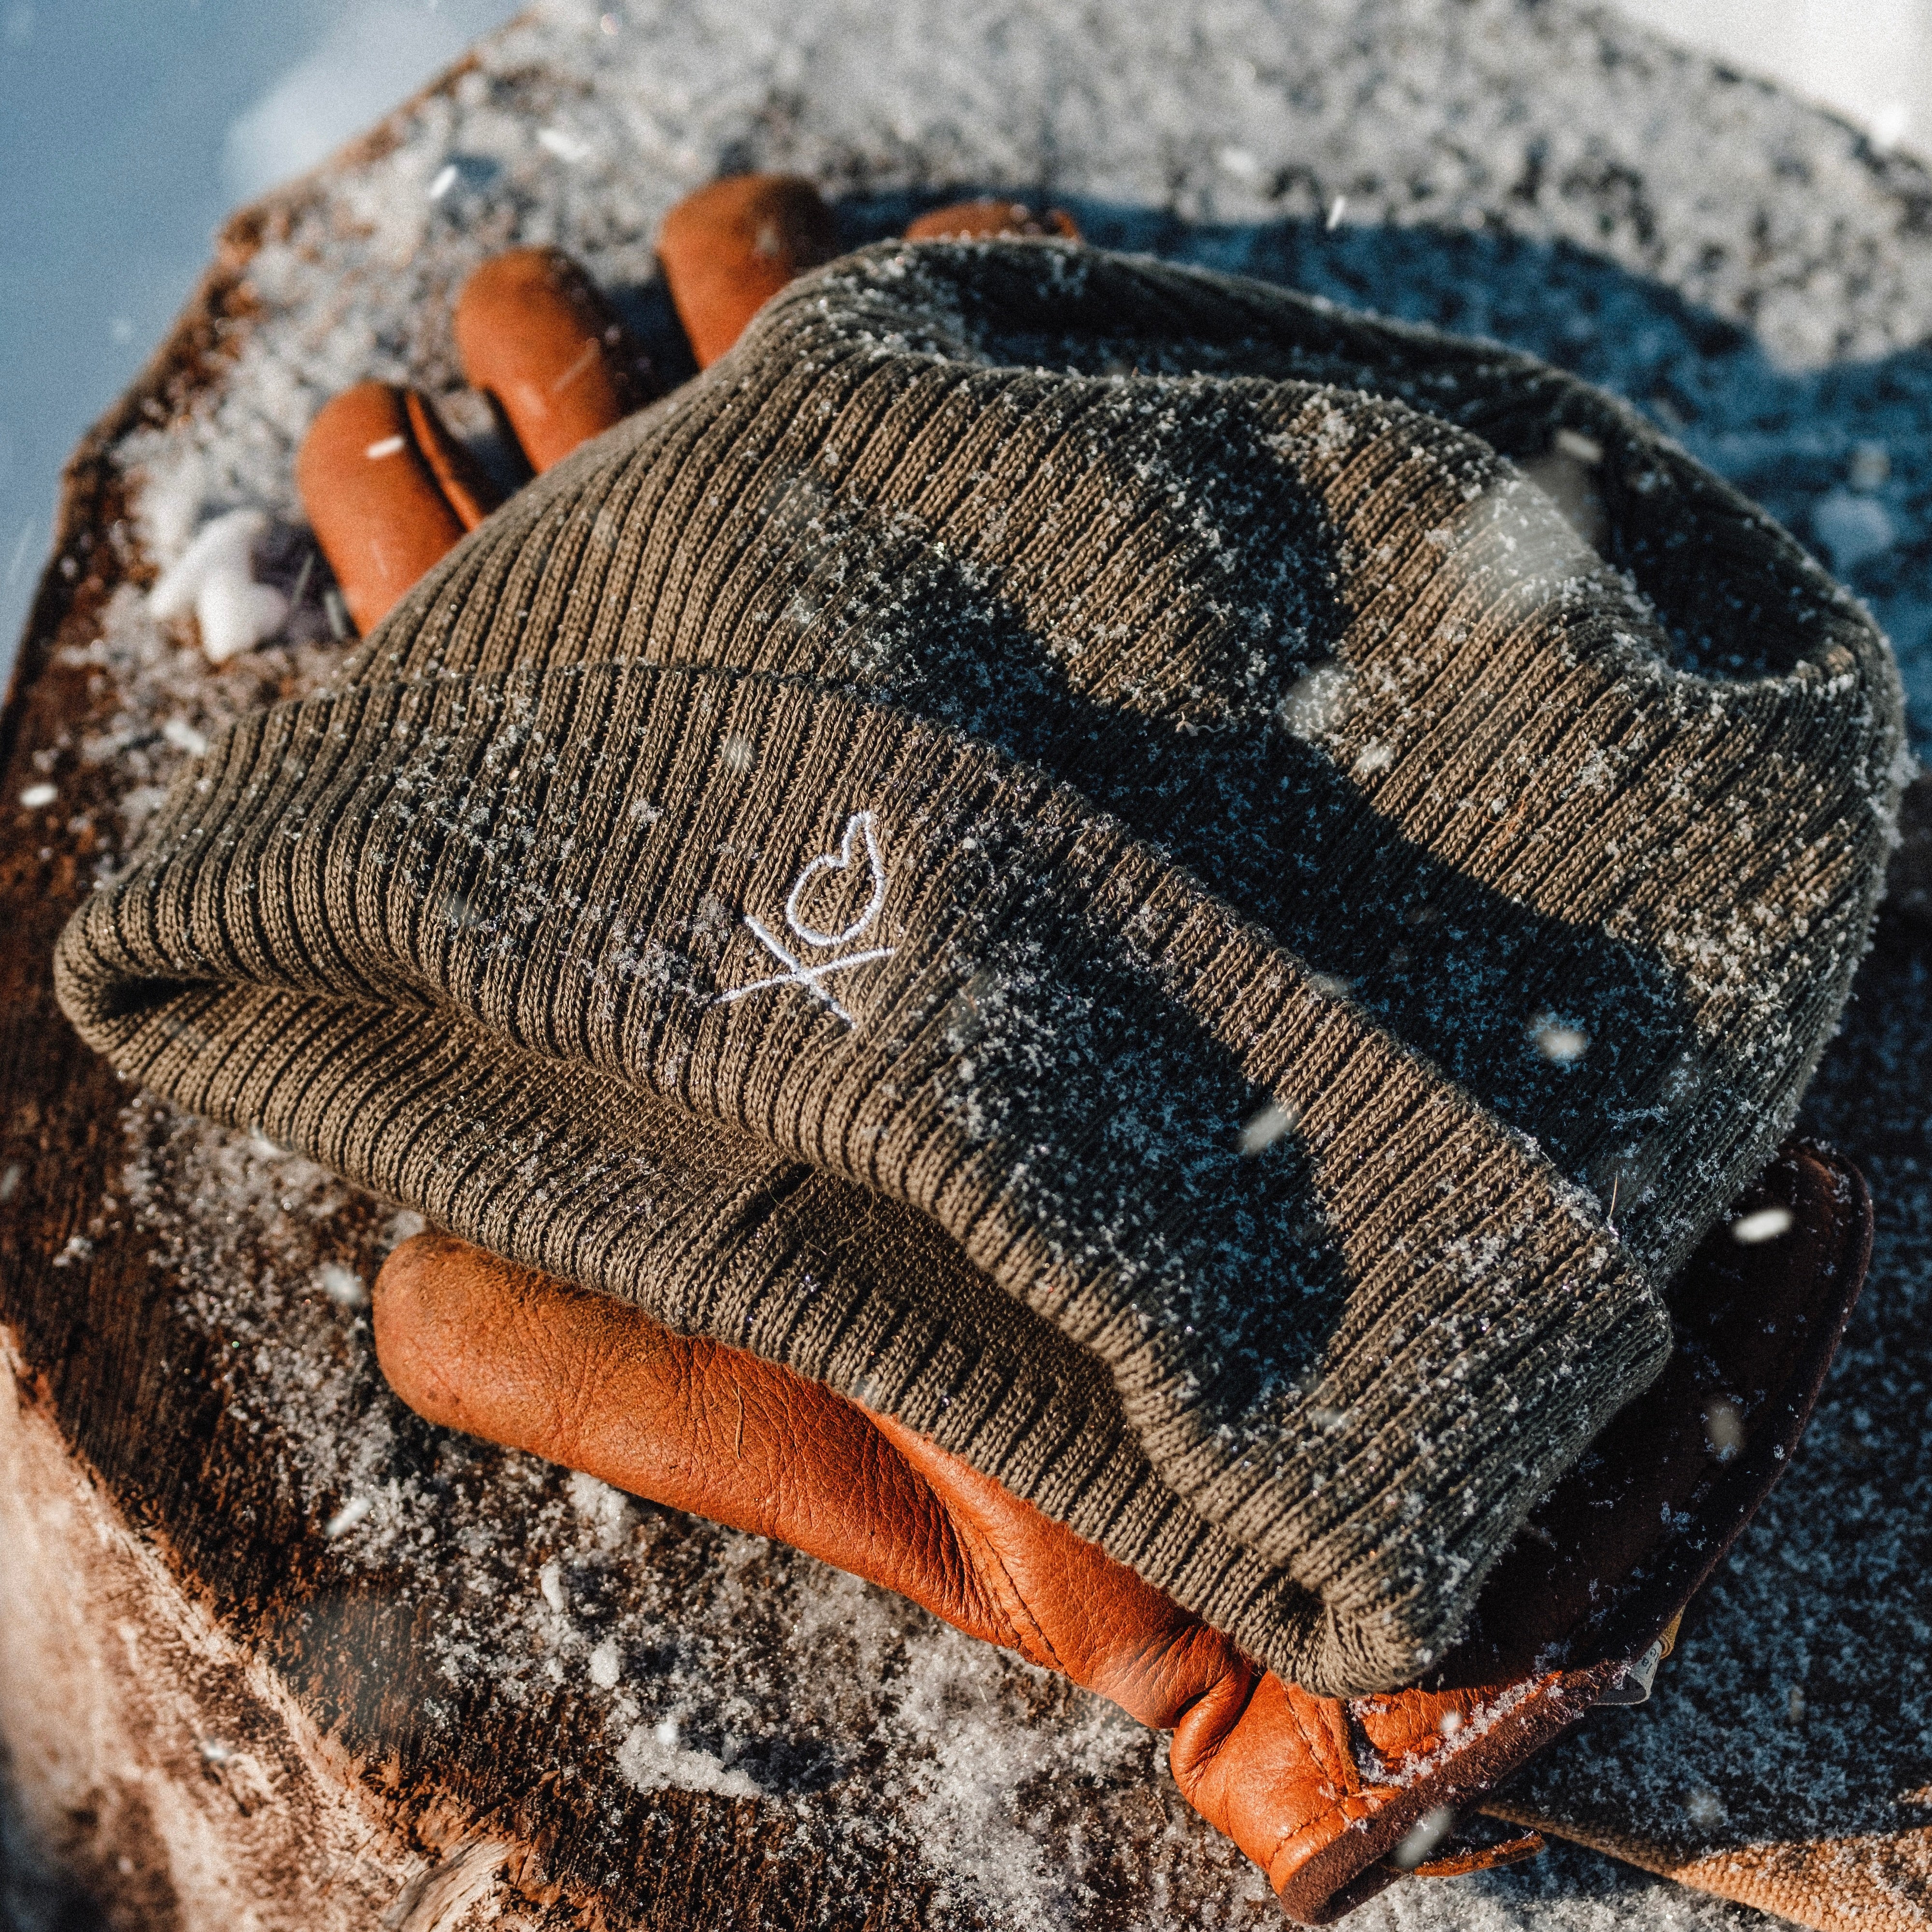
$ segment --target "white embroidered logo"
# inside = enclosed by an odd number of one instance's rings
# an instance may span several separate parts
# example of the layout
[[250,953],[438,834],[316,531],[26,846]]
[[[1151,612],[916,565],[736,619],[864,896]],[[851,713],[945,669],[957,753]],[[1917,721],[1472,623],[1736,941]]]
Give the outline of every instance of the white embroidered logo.
[[[848,819],[837,851],[820,854],[809,861],[797,876],[784,903],[784,919],[792,933],[810,947],[824,949],[844,946],[862,938],[883,910],[888,883],[872,812],[860,811]],[[730,1004],[760,991],[794,985],[800,986],[830,1006],[848,1026],[854,1024],[852,1016],[822,982],[833,974],[892,956],[896,948],[878,947],[856,952],[815,965],[806,965],[754,915],[746,913],[744,923],[785,971],[720,994],[714,1004]],[[848,870],[861,840],[872,881],[870,896],[856,920],[836,932],[824,932],[808,923],[800,909],[803,895],[821,873]]]

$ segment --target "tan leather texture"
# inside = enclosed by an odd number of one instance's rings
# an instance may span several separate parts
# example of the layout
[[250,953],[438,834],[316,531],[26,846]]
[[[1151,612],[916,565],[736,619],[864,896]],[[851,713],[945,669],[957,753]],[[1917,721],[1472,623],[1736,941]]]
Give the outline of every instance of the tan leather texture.
[[334,398],[317,416],[301,447],[296,467],[297,486],[315,536],[334,572],[358,629],[366,633],[464,533],[465,524],[442,490],[435,465],[422,447],[404,391],[390,385],[367,382]]
[[730,350],[759,308],[801,271],[830,260],[838,250],[833,219],[814,184],[800,177],[758,174],[726,177],[694,192],[668,212],[659,234],[657,250],[672,298],[700,368],[708,367]]
[[1069,213],[1056,208],[1036,212],[1024,203],[992,198],[958,202],[926,212],[909,223],[904,231],[906,239],[973,239],[995,237],[1053,237],[1075,241],[1082,238],[1077,225]]
[[[1745,1207],[1783,1206],[1792,1222],[1780,1241],[1742,1246],[1721,1226],[1677,1286],[1683,1345],[1664,1378],[1615,1423],[1593,1456],[1546,1501],[1523,1540],[1547,1560],[1519,1564],[1484,1598],[1481,1635],[1458,1654],[1472,1678],[1498,1656],[1540,1651],[1540,1668],[1517,1676],[1457,1683],[1453,1663],[1433,1687],[1345,1701],[1317,1697],[1261,1670],[1233,1644],[1100,1551],[918,1434],[784,1369],[716,1342],[675,1335],[630,1307],[522,1269],[446,1235],[422,1235],[394,1253],[376,1286],[375,1323],[381,1363],[400,1396],[429,1419],[538,1454],[663,1503],[774,1537],[909,1597],[962,1630],[1066,1675],[1172,1737],[1172,1774],[1190,1803],[1263,1868],[1292,1916],[1324,1924],[1404,1875],[1390,1856],[1420,1820],[1443,1807],[1463,1809],[1599,1700],[1694,1590],[1787,1462],[1863,1274],[1870,1210],[1855,1171],[1821,1150],[1790,1149]],[[1534,1832],[1486,1846],[1450,1841],[1412,1868],[1418,1876],[1453,1876],[1531,1853]],[[1550,1637],[1586,1576],[1604,1608]],[[1738,1428],[1708,1423],[1718,1402],[1736,1407]]]
[[533,468],[542,472],[650,399],[652,387],[614,310],[579,267],[560,250],[524,247],[495,256],[472,274],[459,294],[454,331],[466,379],[494,398]]

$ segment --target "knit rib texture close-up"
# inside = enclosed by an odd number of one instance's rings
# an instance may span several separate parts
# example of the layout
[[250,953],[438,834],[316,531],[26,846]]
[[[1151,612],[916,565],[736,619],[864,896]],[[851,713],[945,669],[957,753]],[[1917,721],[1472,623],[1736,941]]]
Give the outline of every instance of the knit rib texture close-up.
[[128,869],[76,914],[56,961],[64,1010],[126,1076],[189,1108],[260,1131],[473,1241],[814,1376],[927,1434],[1132,1567],[1288,1678],[1328,1695],[1400,1684],[1442,1652],[1529,1508],[1668,1355],[1670,1277],[1786,1131],[1868,938],[1905,763],[1897,673],[1870,619],[1771,520],[1600,392],[1516,352],[1349,315],[1275,288],[1048,241],[880,245],[794,284],[711,370],[529,484],[423,579],[320,694],[241,719],[188,767]]

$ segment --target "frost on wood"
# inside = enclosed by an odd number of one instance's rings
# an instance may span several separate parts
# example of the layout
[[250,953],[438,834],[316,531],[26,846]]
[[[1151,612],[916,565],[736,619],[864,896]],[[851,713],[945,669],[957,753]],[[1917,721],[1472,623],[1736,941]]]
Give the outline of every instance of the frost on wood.
[[[598,1481],[426,1427],[388,1396],[375,1364],[366,1316],[327,1286],[334,1270],[355,1277],[410,1228],[379,1213],[309,1161],[146,1100],[128,1108],[121,1192],[192,1319],[226,1343],[229,1402],[280,1454],[310,1525],[344,1573],[432,1604],[435,1670],[453,1708],[482,1694],[538,1723],[559,1694],[590,1702],[598,1713],[601,1759],[575,1771],[650,1791],[671,1786],[785,1805],[832,1841],[898,1846],[1016,1926],[1060,1925],[1093,1867],[1129,1858],[1184,1865],[1190,1887],[1220,1900],[1224,1923],[1267,1924],[1276,1910],[1258,1873],[1189,1814],[1162,1772],[1164,1742],[1103,1702],[946,1628],[902,1600],[778,1546],[632,1501]],[[532,1774],[547,1763],[541,1736],[531,1737]],[[1154,1897],[1136,1924],[1163,1923]]]

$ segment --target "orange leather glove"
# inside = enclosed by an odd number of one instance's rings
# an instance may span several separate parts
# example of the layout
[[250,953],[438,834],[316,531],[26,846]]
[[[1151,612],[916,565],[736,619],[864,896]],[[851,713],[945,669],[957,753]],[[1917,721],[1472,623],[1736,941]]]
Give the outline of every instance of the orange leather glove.
[[[313,422],[297,457],[297,486],[316,538],[335,574],[358,630],[366,634],[422,574],[502,501],[502,495],[420,392],[372,381],[332,399]],[[540,472],[647,400],[656,392],[649,367],[602,296],[570,258],[551,248],[522,248],[494,257],[470,277],[458,299],[454,328],[466,380],[488,396],[531,466]]]
[[1171,1768],[1187,1802],[1262,1867],[1292,1917],[1327,1924],[1405,1874],[1449,1876],[1534,1851],[1534,1833],[1483,1846],[1456,1843],[1446,1822],[1624,1682],[1710,1571],[1790,1460],[1862,1277],[1870,1242],[1870,1203],[1854,1169],[1823,1149],[1789,1148],[1744,1209],[1781,1209],[1791,1222],[1775,1240],[1742,1246],[1721,1226],[1706,1243],[1672,1297],[1681,1345],[1660,1381],[1616,1420],[1500,1564],[1469,1638],[1426,1686],[1346,1702],[1316,1697],[1262,1670],[1225,1637],[1072,1533],[900,1424],[738,1348],[673,1334],[630,1306],[511,1265],[451,1237],[425,1234],[396,1250],[376,1283],[374,1326],[381,1364],[399,1396],[428,1419],[538,1454],[651,1499],[782,1540],[909,1597],[962,1630],[1065,1673],[1153,1727],[1172,1730]]

